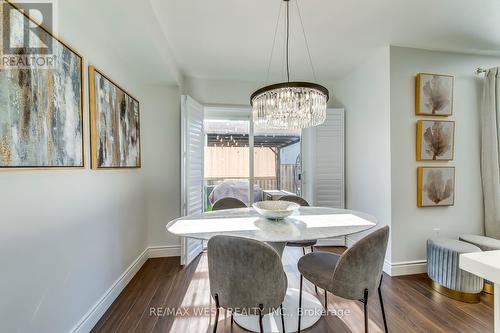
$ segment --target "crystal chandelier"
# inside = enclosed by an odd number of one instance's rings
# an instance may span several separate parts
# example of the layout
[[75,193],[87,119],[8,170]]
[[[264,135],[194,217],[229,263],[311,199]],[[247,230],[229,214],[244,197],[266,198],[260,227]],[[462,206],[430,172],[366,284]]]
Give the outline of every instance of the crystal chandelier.
[[[299,129],[317,126],[321,124],[325,121],[327,104],[329,97],[329,93],[327,89],[319,84],[307,82],[290,82],[289,57],[289,39],[290,31],[289,27],[290,19],[289,6],[290,0],[284,0],[285,4],[286,24],[286,67],[287,81],[263,87],[254,92],[251,96],[251,103],[253,110],[253,118],[256,125],[268,128],[279,129]],[[311,66],[314,76],[314,71],[306,37],[304,31],[304,36]],[[297,3],[300,21],[302,22],[299,8]],[[272,52],[271,54],[270,64],[272,60]],[[301,30],[305,31],[303,25]]]

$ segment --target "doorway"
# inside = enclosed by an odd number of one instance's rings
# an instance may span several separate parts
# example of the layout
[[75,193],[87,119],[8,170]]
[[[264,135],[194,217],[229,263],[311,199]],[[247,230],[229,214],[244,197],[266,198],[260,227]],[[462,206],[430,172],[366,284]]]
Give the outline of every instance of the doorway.
[[284,195],[301,195],[302,188],[301,179],[301,130],[275,130],[253,127],[251,120],[251,109],[247,108],[224,106],[214,107],[214,106],[205,107],[204,128],[205,137],[204,160],[204,210],[209,211],[215,202],[225,197],[233,197],[242,201],[248,206],[255,202],[266,200],[275,200]]

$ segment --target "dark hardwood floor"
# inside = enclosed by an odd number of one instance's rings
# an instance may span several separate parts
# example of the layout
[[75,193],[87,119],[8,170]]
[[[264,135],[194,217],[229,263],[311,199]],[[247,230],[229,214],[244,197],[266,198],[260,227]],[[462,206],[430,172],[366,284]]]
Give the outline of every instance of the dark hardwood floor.
[[[173,332],[211,332],[214,319],[209,310],[215,306],[209,294],[207,259],[204,253],[186,268],[179,267],[179,258],[160,258],[148,260],[96,325],[91,332]],[[414,332],[493,332],[493,299],[491,295],[483,295],[479,304],[470,304],[458,302],[441,295],[430,288],[425,274],[411,276],[395,277],[384,276],[382,288],[389,328],[389,332],[399,333]],[[363,332],[363,315],[361,303],[342,299],[329,294],[329,310],[350,310],[349,314],[341,318],[332,315],[321,318],[317,324],[304,332]],[[302,254],[301,249],[287,248],[283,257],[284,266],[289,280],[289,286],[298,288],[299,277],[296,265],[298,259]],[[369,302],[369,332],[383,332],[383,327],[378,299],[374,296]],[[223,333],[234,332],[246,332],[235,324],[231,327],[229,319],[222,310],[217,332]],[[314,295],[314,287],[306,281],[304,289]],[[341,252],[344,248],[320,248],[317,250]],[[175,313],[167,313],[169,308],[174,309]],[[324,300],[321,290],[318,299]],[[200,313],[204,308],[208,310],[206,314]]]

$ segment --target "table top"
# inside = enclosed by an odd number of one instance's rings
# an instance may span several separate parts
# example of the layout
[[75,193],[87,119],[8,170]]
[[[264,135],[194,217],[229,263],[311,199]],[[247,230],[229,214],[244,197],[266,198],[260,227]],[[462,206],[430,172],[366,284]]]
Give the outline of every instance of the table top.
[[168,223],[166,227],[169,232],[175,235],[198,239],[207,240],[216,235],[224,235],[244,237],[269,242],[282,242],[329,238],[347,235],[370,229],[377,224],[376,218],[364,213],[341,209],[318,207],[301,207],[291,216],[283,220],[278,221],[268,220],[262,217],[252,208],[244,208],[202,213],[179,218]]
[[460,255],[459,263],[459,267],[464,270],[488,280],[496,284],[500,284],[500,251],[485,251],[483,252],[478,252],[463,254]]

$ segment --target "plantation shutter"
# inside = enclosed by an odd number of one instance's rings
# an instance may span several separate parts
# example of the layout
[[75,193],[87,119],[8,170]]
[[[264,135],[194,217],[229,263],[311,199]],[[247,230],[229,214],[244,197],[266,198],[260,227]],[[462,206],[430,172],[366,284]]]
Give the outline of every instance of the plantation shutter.
[[[181,194],[182,214],[185,216],[203,212],[203,175],[204,143],[205,145],[203,124],[204,118],[204,110],[202,105],[189,96],[183,94],[181,97],[181,164]],[[183,237],[181,243],[181,264],[188,265],[203,249],[203,241]]]
[[337,208],[345,208],[345,130],[344,109],[328,109],[325,122],[321,125],[315,128],[315,143],[316,151],[314,171],[314,205],[319,206]]

